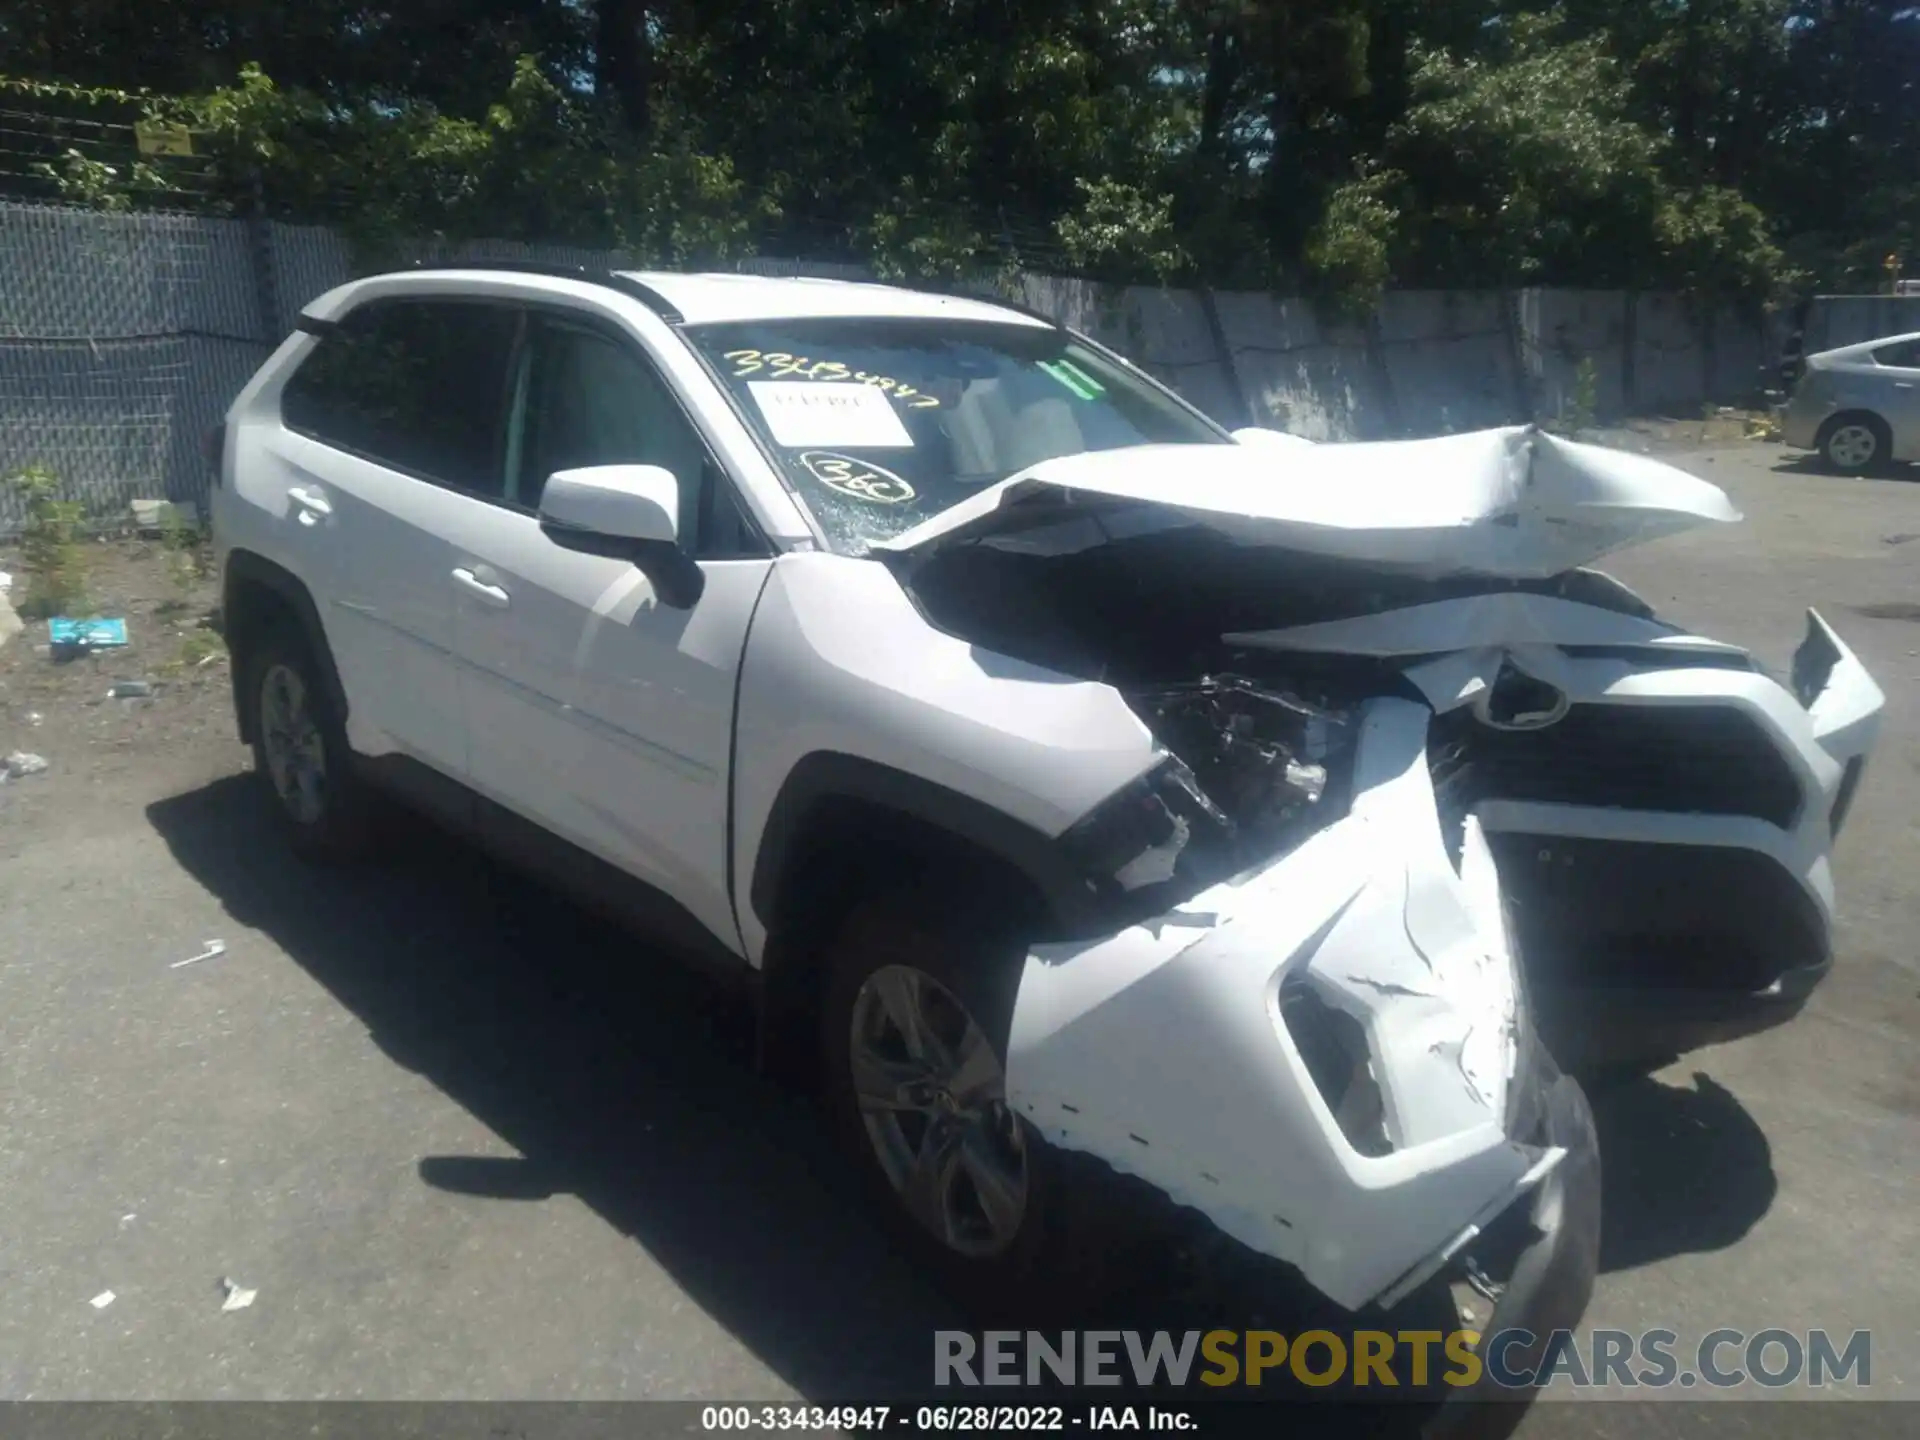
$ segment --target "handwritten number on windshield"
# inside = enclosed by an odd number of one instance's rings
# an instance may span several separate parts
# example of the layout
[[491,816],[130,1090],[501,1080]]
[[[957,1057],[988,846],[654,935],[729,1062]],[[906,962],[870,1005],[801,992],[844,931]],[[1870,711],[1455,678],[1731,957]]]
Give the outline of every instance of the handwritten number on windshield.
[[851,369],[842,362],[818,361],[785,353],[744,349],[725,353],[723,358],[732,363],[734,379],[763,374],[772,379],[797,379],[826,382],[850,380],[874,386],[902,401],[910,408],[939,408],[939,400],[893,378]]

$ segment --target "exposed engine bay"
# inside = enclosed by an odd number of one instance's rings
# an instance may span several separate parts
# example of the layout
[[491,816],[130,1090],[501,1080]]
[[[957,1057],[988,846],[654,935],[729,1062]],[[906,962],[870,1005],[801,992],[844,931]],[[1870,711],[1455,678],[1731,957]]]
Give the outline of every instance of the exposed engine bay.
[[1187,768],[1198,813],[1187,818],[1198,863],[1213,879],[1241,870],[1287,848],[1345,811],[1349,773],[1342,763],[1354,745],[1350,714],[1323,696],[1310,699],[1244,675],[1226,673],[1163,689],[1128,693],[1126,698],[1157,738]]
[[[1809,717],[1838,662],[1847,673],[1824,706],[1842,717],[1844,687],[1877,714],[1877,694],[1816,619],[1790,687],[1737,648],[1687,634],[1605,573],[1582,567],[1544,576],[1415,574],[1403,566],[1258,545],[1195,520],[1083,494],[1066,519],[1043,507],[1005,530],[964,536],[891,562],[921,612],[941,630],[994,651],[1111,686],[1169,754],[1165,762],[1063,837],[1115,924],[1154,913],[1290,852],[1346,815],[1354,801],[1353,758],[1359,712],[1381,698],[1415,701],[1428,715],[1421,758],[1447,863],[1458,870],[1468,818],[1480,817],[1526,965],[1548,1012],[1560,1001],[1572,1016],[1619,995],[1758,996],[1817,971],[1828,955],[1828,881],[1818,857],[1833,829],[1812,807],[1834,802],[1872,736],[1845,718]],[[1715,900],[1733,890],[1750,897],[1742,907]],[[1685,1034],[1658,1048],[1678,1054]]]
[[[1111,938],[1033,946],[1014,1017],[1008,1094],[1049,1140],[1146,1178],[1254,1248],[1292,1261],[1341,1304],[1390,1303],[1452,1252],[1436,1238],[1423,1259],[1379,1240],[1428,1215],[1467,1238],[1579,1152],[1526,1118],[1542,1091],[1524,1067],[1529,1045],[1571,1065],[1646,1060],[1789,1017],[1830,963],[1826,852],[1870,740],[1880,693],[1816,615],[1788,689],[1739,652],[1685,634],[1582,579],[1602,605],[1497,584],[1339,619],[1207,635],[1176,623],[1179,600],[1161,609],[1146,648],[1136,630],[1115,638],[1113,686],[1167,754],[1153,770],[1080,822],[1064,839],[1086,875],[1110,883]],[[1148,1061],[1186,1029],[1212,1038],[1170,1068]],[[1252,1198],[1314,1193],[1313,1227]],[[1578,1048],[1617,1039],[1601,1017],[1619,1014],[1621,1052]],[[1258,1133],[1268,1146],[1250,1156],[1237,1137]],[[1206,665],[1191,678],[1168,678],[1178,663]]]

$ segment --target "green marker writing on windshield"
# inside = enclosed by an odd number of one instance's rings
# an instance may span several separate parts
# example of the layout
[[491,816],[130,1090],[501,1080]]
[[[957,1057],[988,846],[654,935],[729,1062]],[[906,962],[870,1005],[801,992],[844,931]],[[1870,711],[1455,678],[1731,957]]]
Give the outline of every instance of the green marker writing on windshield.
[[1092,401],[1104,393],[1104,387],[1095,379],[1068,360],[1039,361],[1039,367],[1080,399]]

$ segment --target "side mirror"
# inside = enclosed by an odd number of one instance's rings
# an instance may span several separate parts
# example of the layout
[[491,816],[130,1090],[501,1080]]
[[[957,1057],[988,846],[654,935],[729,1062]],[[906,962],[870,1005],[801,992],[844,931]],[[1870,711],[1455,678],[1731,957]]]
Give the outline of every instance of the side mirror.
[[623,464],[597,466],[554,472],[542,491],[539,513],[543,526],[584,532],[611,540],[675,544],[678,536],[679,484],[672,474],[660,466]]
[[1240,444],[1277,450],[1284,449],[1295,450],[1313,445],[1313,442],[1287,432],[1260,427],[1245,427],[1231,432],[1233,439]]
[[542,532],[563,548],[632,562],[652,583],[662,603],[676,609],[690,609],[703,594],[705,576],[693,559],[679,548],[679,483],[669,470],[653,465],[618,464],[580,468],[552,473],[542,491],[539,514]]

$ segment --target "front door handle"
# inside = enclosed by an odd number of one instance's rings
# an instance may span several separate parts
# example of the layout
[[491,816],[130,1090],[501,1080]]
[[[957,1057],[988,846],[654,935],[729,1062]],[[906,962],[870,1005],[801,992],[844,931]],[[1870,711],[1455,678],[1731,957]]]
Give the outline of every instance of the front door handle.
[[297,486],[288,488],[288,497],[298,509],[298,519],[303,525],[312,526],[332,514],[332,508],[325,495],[317,490]]
[[510,602],[509,594],[504,588],[482,581],[472,570],[458,566],[451,572],[452,578],[462,589],[493,608],[506,608]]

